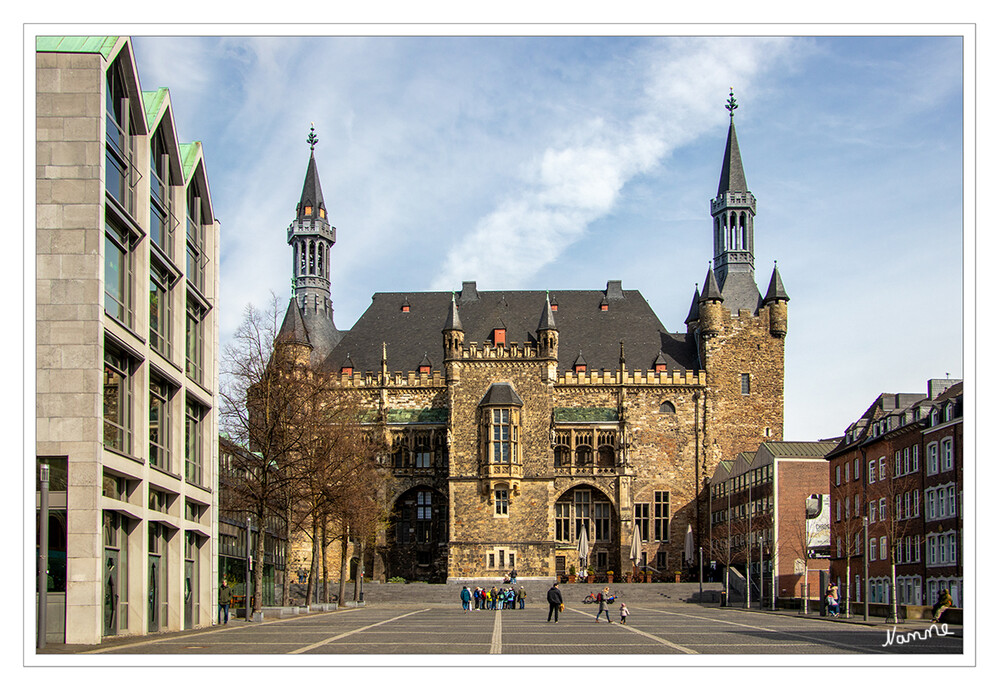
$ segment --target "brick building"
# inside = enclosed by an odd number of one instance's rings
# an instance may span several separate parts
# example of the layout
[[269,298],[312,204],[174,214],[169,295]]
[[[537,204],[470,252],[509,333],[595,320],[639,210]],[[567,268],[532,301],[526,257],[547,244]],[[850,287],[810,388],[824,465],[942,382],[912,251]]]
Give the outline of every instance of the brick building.
[[701,291],[695,291],[683,331],[665,329],[642,295],[611,279],[603,290],[481,291],[469,280],[458,292],[379,293],[349,332],[333,326],[329,256],[336,237],[323,198],[313,146],[302,195],[287,238],[293,249],[294,293],[278,341],[311,347],[310,360],[336,385],[358,390],[368,410],[365,421],[392,449],[382,460],[393,478],[380,489],[393,521],[372,550],[366,572],[377,578],[399,576],[433,581],[499,575],[516,568],[521,577],[551,577],[579,563],[577,544],[584,531],[589,544],[588,563],[600,573],[629,571],[633,531],[640,531],[644,563],[661,572],[678,569],[688,524],[700,544],[707,530],[707,481],[719,461],[783,435],[784,343],[788,298],[776,268],[762,297],[754,278],[754,219],[757,201],[747,186],[734,125],[730,122],[718,191],[710,206],[714,261]]
[[[825,454],[836,448],[836,441],[800,442],[763,442],[755,452],[742,452],[734,460],[720,461],[711,479],[709,488],[710,534],[710,551],[705,548],[705,557],[716,563],[715,579],[722,579],[727,566],[735,569],[737,578],[745,577],[748,568],[753,599],[770,603],[773,598],[801,597],[804,593],[806,564],[808,571],[808,593],[813,599],[819,595],[819,577],[811,571],[827,571],[829,542],[828,521],[829,478]],[[760,559],[762,550],[762,588]]]
[[[963,383],[955,380],[930,379],[926,394],[882,394],[848,430],[841,444],[827,456],[833,512],[831,578],[840,585],[842,596],[855,602],[864,600],[863,571],[865,554],[868,560],[869,602],[890,603],[893,564],[898,601],[902,604],[931,605],[942,587],[949,589],[956,606],[962,606],[963,584],[962,548],[963,446]],[[866,542],[864,535],[864,520],[868,521]]]
[[110,636],[202,627],[212,623],[217,565],[214,457],[219,430],[216,417],[219,224],[214,215],[201,142],[182,143],[177,135],[169,90],[141,91],[131,41],[126,37],[37,37],[36,50],[36,453],[38,465],[49,465],[53,479],[49,528],[48,640],[93,645]]

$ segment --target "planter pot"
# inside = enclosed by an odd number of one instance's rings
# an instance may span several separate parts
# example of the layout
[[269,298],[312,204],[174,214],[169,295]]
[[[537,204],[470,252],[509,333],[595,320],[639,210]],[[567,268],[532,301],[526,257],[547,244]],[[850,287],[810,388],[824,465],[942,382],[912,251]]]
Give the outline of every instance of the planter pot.
[[576,581],[576,576],[574,575],[568,575],[567,578],[567,582],[571,583],[575,583]]
[[675,575],[675,582],[678,583],[680,582],[680,575],[681,574],[677,573]]
[[626,574],[625,577],[625,582],[627,583],[631,583],[632,581],[632,575],[630,574]]
[[593,583],[595,578],[594,575],[588,575],[587,578],[587,583]]
[[609,583],[613,583],[614,581],[614,576],[612,575],[608,575],[607,578],[607,582]]

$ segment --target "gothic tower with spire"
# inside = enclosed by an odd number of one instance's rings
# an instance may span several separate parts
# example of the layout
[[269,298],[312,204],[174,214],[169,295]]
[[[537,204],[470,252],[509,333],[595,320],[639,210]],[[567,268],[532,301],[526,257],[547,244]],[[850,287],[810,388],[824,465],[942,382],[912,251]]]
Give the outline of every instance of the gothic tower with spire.
[[311,362],[319,366],[343,337],[334,324],[331,294],[331,249],[336,240],[336,228],[331,225],[324,200],[314,150],[319,140],[312,126],[307,141],[310,146],[310,156],[300,200],[296,209],[296,217],[287,229],[287,242],[292,248],[292,297],[279,336],[279,341],[311,346]]
[[[688,332],[696,341],[701,362],[709,380],[705,395],[706,413],[711,421],[706,435],[702,470],[711,471],[718,460],[730,458],[760,439],[781,441],[783,434],[784,343],[787,330],[787,295],[775,264],[766,296],[761,297],[754,275],[754,225],[757,202],[747,183],[734,123],[734,113],[738,106],[731,90],[726,106],[730,119],[717,196],[710,202],[714,254],[700,294],[696,294],[687,320]],[[725,429],[724,435],[712,433],[711,429]]]

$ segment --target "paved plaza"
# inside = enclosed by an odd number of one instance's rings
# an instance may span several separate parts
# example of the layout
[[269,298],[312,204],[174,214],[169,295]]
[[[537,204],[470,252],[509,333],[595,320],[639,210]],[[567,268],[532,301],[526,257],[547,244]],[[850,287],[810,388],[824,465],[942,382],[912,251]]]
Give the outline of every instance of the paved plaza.
[[594,621],[596,606],[568,603],[557,624],[546,622],[547,606],[534,605],[522,610],[464,612],[459,605],[374,604],[257,623],[234,620],[227,625],[207,629],[108,641],[96,647],[51,646],[48,653],[116,655],[664,655],[833,655],[962,654],[963,630],[952,625],[944,636],[939,628],[927,636],[928,622],[907,623],[896,628],[900,636],[919,631],[927,639],[910,639],[885,646],[891,625],[866,625],[851,622],[682,603],[629,605],[628,625],[622,625],[612,609],[611,623]]

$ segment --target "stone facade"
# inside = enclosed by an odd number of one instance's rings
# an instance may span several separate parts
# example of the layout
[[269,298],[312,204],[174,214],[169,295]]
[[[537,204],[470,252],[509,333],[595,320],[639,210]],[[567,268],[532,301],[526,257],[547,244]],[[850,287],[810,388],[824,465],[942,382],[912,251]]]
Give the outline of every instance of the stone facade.
[[[381,461],[393,478],[382,490],[393,520],[370,553],[366,572],[378,579],[394,577],[432,581],[502,575],[516,569],[520,577],[550,578],[580,566],[580,533],[587,537],[586,564],[601,574],[631,572],[633,535],[640,532],[639,562],[664,579],[683,569],[684,538],[689,524],[699,545],[707,536],[707,482],[719,460],[783,437],[784,353],[788,299],[775,267],[767,295],[761,296],[753,276],[755,198],[747,191],[734,129],[731,125],[718,198],[710,205],[715,221],[715,264],[702,292],[695,294],[685,332],[667,332],[638,291],[622,289],[622,281],[608,281],[605,290],[479,292],[474,282],[463,283],[461,293],[377,293],[362,318],[332,348],[311,340],[312,326],[300,326],[294,299],[281,332],[288,341],[312,343],[311,358],[335,385],[358,390],[367,407],[365,421],[391,448]],[[319,185],[314,151],[305,183]]]

